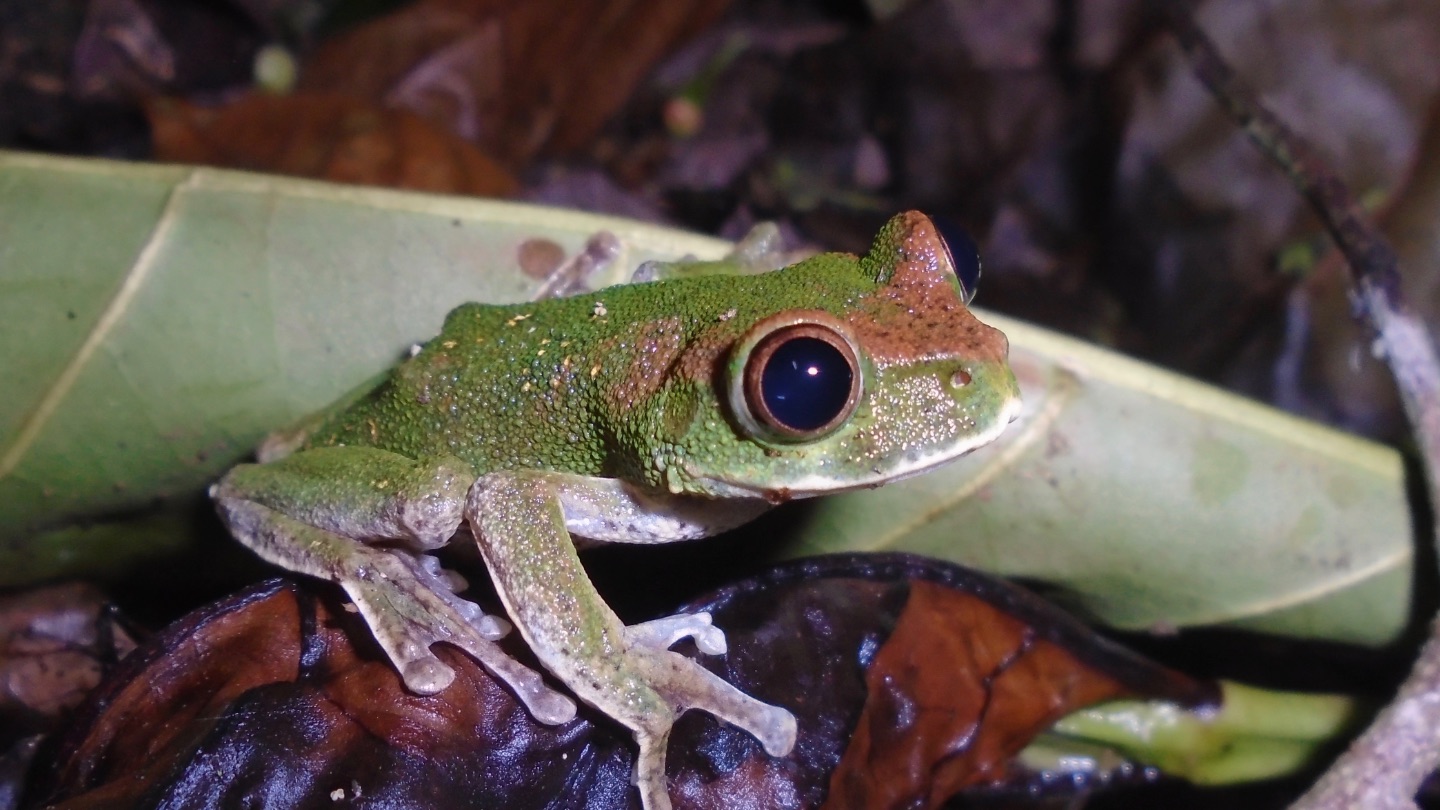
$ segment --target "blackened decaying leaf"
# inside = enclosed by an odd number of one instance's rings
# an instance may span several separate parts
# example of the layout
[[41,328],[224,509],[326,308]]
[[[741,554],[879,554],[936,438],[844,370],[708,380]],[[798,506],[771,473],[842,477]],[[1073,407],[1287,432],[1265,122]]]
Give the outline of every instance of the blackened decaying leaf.
[[[387,807],[635,808],[639,802],[629,784],[633,748],[625,731],[588,710],[561,728],[537,725],[478,665],[448,647],[440,653],[460,674],[452,686],[431,698],[408,694],[363,627],[330,586],[273,581],[191,615],[135,654],[97,693],[88,713],[63,742],[29,799],[62,808],[187,807],[331,807],[345,801]],[[795,752],[785,759],[768,758],[750,736],[698,712],[686,715],[671,738],[669,772],[676,808],[934,807],[954,790],[1005,782],[1007,761],[1050,721],[1091,701],[1111,696],[1150,696],[1193,704],[1214,698],[1209,687],[1127,654],[1018,588],[943,563],[899,555],[853,555],[787,564],[685,608],[710,610],[730,639],[730,654],[704,660],[740,689],[795,711],[801,732]]]

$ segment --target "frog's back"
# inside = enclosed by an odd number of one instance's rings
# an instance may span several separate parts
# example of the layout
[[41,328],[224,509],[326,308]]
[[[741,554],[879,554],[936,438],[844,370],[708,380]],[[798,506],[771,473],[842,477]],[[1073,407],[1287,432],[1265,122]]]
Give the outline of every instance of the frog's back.
[[309,438],[308,446],[351,445],[375,446],[414,458],[454,455],[469,463],[479,473],[500,469],[546,468],[591,473],[602,464],[601,438],[596,435],[585,402],[581,341],[556,334],[555,325],[572,315],[569,299],[525,305],[464,304],[450,313],[441,334],[423,346],[419,353],[398,365],[372,393],[328,420]]

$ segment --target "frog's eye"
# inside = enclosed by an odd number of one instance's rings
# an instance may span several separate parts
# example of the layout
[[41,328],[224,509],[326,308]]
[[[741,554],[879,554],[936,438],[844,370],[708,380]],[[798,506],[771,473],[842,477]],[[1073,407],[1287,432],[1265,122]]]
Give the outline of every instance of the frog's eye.
[[966,231],[947,219],[942,218],[935,221],[956,273],[962,292],[963,301],[968,305],[974,298],[977,291],[981,273],[981,261],[977,245]]
[[769,325],[761,324],[744,343],[753,346],[745,359],[737,406],[744,422],[767,438],[788,442],[806,441],[821,437],[843,424],[855,410],[861,391],[861,370],[856,352],[850,340],[835,325],[807,319]]

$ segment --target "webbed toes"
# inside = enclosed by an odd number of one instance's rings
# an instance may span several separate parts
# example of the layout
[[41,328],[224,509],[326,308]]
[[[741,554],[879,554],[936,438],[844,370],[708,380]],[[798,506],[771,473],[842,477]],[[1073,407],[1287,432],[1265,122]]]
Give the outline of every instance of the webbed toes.
[[728,645],[724,632],[713,625],[709,612],[700,612],[692,614],[678,614],[628,626],[623,630],[628,643],[656,650],[668,650],[672,645],[685,638],[692,638],[700,651],[708,655],[721,655],[727,653]]
[[436,694],[450,685],[455,677],[454,670],[442,663],[434,655],[410,661],[399,668],[407,689],[417,694],[426,696]]
[[769,704],[752,697],[691,659],[674,652],[637,648],[630,651],[629,656],[636,670],[643,673],[651,689],[677,708],[701,710],[746,731],[756,738],[770,755],[780,757],[788,755],[795,745],[797,726],[794,716],[786,709]]

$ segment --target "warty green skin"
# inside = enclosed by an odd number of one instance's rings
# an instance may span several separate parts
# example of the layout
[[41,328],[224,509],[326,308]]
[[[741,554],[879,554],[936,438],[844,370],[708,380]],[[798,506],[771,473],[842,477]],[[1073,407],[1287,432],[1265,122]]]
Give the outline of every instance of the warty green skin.
[[[795,486],[820,474],[843,483],[827,490],[881,483],[904,456],[993,429],[1018,393],[1005,361],[1004,338],[964,313],[981,334],[972,357],[927,356],[924,346],[905,361],[873,362],[860,344],[865,389],[858,411],[836,433],[814,442],[791,444],[745,435],[726,396],[728,376],[742,372],[728,361],[731,348],[756,322],[788,310],[822,310],[842,320],[864,310],[900,321],[912,317],[907,309],[875,300],[895,262],[882,251],[862,259],[846,254],[824,254],[782,270],[755,276],[713,275],[620,286],[573,298],[506,306],[467,304],[451,312],[440,335],[402,365],[372,395],[321,424],[306,446],[376,446],[416,459],[451,454],[469,463],[477,475],[498,470],[549,470],[624,480],[667,492],[725,496],[736,493],[713,485],[719,479],[774,501],[798,494]],[[962,390],[941,391],[924,381],[945,379],[962,367],[974,380]],[[957,283],[945,291],[959,299]]]
[[[454,594],[428,551],[443,544],[467,523],[507,612],[538,659],[580,698],[632,730],[638,745],[636,780],[646,810],[667,810],[664,753],[671,724],[687,708],[700,708],[753,734],[774,757],[788,754],[797,733],[791,713],[746,695],[667,647],[687,636],[710,655],[725,651],[724,637],[705,614],[681,615],[626,628],[591,585],[576,555],[575,538],[654,544],[715,534],[789,498],[875,485],[923,471],[992,440],[1019,411],[1004,337],[969,314],[946,247],[927,218],[912,211],[889,222],[866,257],[827,254],[763,275],[689,275],[694,266],[661,267],[659,274],[683,277],[618,287],[579,297],[510,306],[467,304],[449,314],[442,333],[371,392],[338,405],[261,453],[268,463],[236,467],[212,491],[222,516],[238,539],[271,563],[343,585],[410,689],[426,695],[447,687],[454,673],[429,650],[439,640],[458,645],[512,687],[538,721],[561,724],[574,716],[574,703],[509,658],[493,642],[507,627]],[[750,353],[764,335],[792,323],[819,324],[854,350],[862,387],[852,412],[824,435],[785,438],[759,423],[741,382]]]

